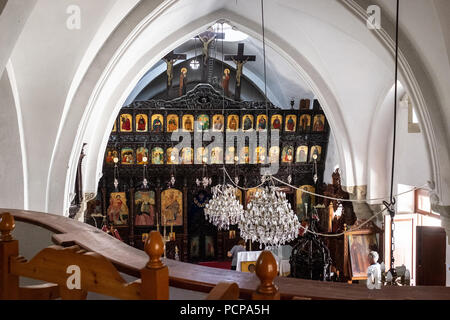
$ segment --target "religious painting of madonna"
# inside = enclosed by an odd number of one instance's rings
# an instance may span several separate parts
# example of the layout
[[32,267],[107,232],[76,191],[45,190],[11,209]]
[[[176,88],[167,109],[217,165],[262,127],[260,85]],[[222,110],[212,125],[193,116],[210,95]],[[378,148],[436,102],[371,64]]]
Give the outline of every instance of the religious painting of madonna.
[[316,115],[315,117],[314,115],[313,127],[313,131],[316,132],[320,132],[324,131],[325,125],[325,119],[324,115]]
[[178,122],[179,120],[178,115],[174,114],[171,114],[167,116],[167,132],[172,132],[177,131],[179,127]]
[[137,191],[135,194],[135,208],[136,212],[135,217],[135,226],[155,226],[155,191]]
[[219,114],[215,114],[212,119],[213,125],[213,131],[215,131],[222,132],[224,128],[224,116]]
[[256,127],[258,131],[262,130],[266,130],[267,128],[267,121],[268,123],[267,115],[259,115],[257,116]]
[[120,116],[120,131],[123,132],[132,132],[132,118],[131,114],[123,114],[121,115]]
[[228,119],[227,126],[227,130],[232,131],[237,131],[239,126],[239,117],[236,115],[229,115],[227,121]]
[[206,131],[204,130],[209,130],[210,124],[209,120],[209,116],[204,114],[202,114],[197,117],[197,130],[201,130]]
[[[142,165],[147,165],[149,157],[148,156],[148,152],[149,152],[147,148],[143,147],[139,147],[136,151],[136,160],[137,164]],[[147,158],[146,162],[145,160],[144,162],[144,158]]]
[[315,189],[313,186],[309,185],[304,185],[300,187],[300,189],[296,191],[296,207],[297,205],[296,212],[297,216],[300,222],[307,219],[308,218],[307,214],[311,212],[312,208],[315,203],[315,196],[305,192],[302,192],[302,190],[305,190],[310,192],[315,193]]
[[106,154],[105,158],[105,162],[108,164],[114,164],[114,158],[115,158],[119,159],[118,152],[116,149],[108,148]]
[[254,116],[252,115],[247,114],[242,117],[242,130],[244,131],[248,131],[253,129]]
[[183,199],[182,192],[176,189],[166,189],[161,194],[161,226],[183,226]]
[[189,132],[193,132],[194,126],[194,116],[189,114],[190,115],[183,115],[182,118],[182,129],[185,131]]
[[155,164],[159,165],[164,164],[164,153],[163,149],[159,147],[156,147],[152,149],[152,164]]
[[145,114],[137,114],[135,119],[136,123],[135,125],[136,127],[136,131],[139,132],[144,132],[148,131],[148,116]]
[[296,130],[296,123],[297,119],[296,115],[287,115],[285,122],[285,131],[288,132],[295,132]]
[[127,201],[125,192],[115,192],[110,194],[110,200],[107,212],[108,217],[109,221],[115,225],[126,225],[128,222],[128,217],[129,213],[127,205]]
[[164,118],[163,117],[161,114],[153,114],[151,118],[151,128],[152,132],[159,133],[163,131]]
[[349,249],[350,262],[350,266],[352,278],[358,278],[363,279],[367,278],[367,270],[369,266],[368,255],[372,247],[377,247],[377,242],[375,233],[369,234],[353,234],[351,233],[347,235],[348,239]]
[[134,164],[134,150],[130,148],[123,148],[121,151],[121,164],[125,165],[129,165]]
[[282,126],[282,116],[277,114],[278,115],[273,115],[271,118],[271,129],[274,130],[281,130]]

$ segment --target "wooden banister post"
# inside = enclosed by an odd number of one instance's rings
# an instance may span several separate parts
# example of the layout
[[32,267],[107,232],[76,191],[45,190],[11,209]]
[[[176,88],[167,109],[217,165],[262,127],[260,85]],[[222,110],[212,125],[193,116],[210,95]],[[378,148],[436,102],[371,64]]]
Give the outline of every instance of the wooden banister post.
[[252,295],[252,300],[280,300],[280,294],[277,287],[273,281],[277,274],[277,264],[275,259],[273,255],[270,251],[264,250],[260,255],[257,260],[256,265],[256,276],[260,279],[261,283],[258,287],[256,291]]
[[13,239],[11,233],[15,227],[14,217],[8,212],[0,214],[0,300],[13,299],[19,299],[19,277],[11,274],[9,264],[10,257],[18,257],[18,241]]
[[142,286],[141,291],[142,299],[151,300],[169,300],[169,274],[168,267],[163,264],[161,257],[164,252],[164,243],[161,234],[157,231],[152,231],[146,241],[144,250],[149,255],[150,259],[146,266],[141,271]]

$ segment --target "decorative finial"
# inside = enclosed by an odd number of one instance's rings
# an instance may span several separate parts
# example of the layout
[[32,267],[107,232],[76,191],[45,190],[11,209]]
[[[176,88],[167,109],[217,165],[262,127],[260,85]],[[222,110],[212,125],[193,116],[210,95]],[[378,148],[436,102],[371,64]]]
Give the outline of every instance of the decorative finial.
[[275,259],[272,253],[268,250],[264,250],[259,256],[256,263],[256,274],[262,283],[257,287],[257,292],[262,294],[273,295],[277,293],[279,288],[275,285],[273,281],[277,274],[277,264]]
[[5,212],[0,215],[0,231],[1,235],[0,237],[0,241],[4,241],[4,242],[13,240],[11,233],[15,228],[15,222],[13,217],[9,212]]
[[157,231],[152,231],[146,241],[144,250],[150,258],[150,259],[146,266],[152,269],[156,269],[160,268],[164,266],[161,260],[161,256],[163,255],[164,251],[164,245],[163,240],[161,234]]

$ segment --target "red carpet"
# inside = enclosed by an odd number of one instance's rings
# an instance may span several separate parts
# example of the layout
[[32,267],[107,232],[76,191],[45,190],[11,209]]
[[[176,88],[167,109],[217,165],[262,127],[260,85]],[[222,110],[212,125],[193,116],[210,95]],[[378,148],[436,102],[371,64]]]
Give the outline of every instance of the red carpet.
[[210,262],[200,262],[199,265],[215,268],[226,269],[230,270],[231,268],[231,261],[214,261]]

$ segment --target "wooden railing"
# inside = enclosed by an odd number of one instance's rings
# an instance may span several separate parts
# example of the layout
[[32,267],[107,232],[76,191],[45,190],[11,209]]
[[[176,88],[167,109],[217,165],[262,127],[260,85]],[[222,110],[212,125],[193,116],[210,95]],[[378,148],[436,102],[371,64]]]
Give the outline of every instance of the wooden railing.
[[[369,290],[365,286],[307,280],[282,277],[276,277],[277,269],[276,261],[271,253],[266,251],[259,256],[256,269],[256,276],[253,274],[206,267],[162,258],[163,250],[161,235],[156,232],[152,232],[146,243],[145,251],[137,250],[89,225],[60,216],[50,214],[17,210],[9,210],[10,214],[2,214],[0,219],[0,299],[53,299],[59,297],[66,299],[84,299],[87,292],[95,292],[123,299],[169,299],[168,290],[169,286],[209,293],[207,299],[346,299],[450,299],[450,287],[384,287],[380,290]],[[34,224],[55,232],[51,240],[57,245],[44,249],[29,261],[19,256],[17,240],[12,239],[11,232],[14,228],[14,220]],[[67,286],[67,281],[70,276],[67,268],[72,265],[79,266],[81,273],[80,289],[70,290]],[[29,277],[51,283],[43,285],[19,288],[19,276]],[[120,272],[139,278],[136,282],[127,283],[121,276]],[[0,212],[7,211],[0,208]]]

